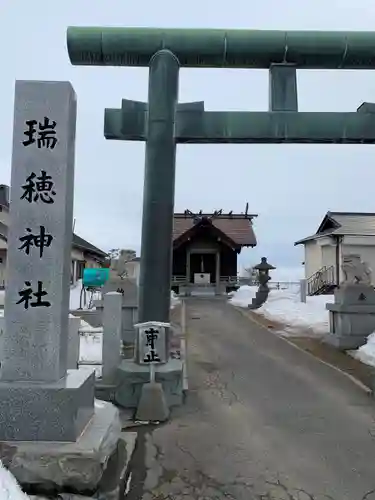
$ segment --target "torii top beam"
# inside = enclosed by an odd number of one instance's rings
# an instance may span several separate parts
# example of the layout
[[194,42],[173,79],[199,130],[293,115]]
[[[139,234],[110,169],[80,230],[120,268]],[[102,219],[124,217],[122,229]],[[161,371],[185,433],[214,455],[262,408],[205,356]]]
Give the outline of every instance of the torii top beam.
[[234,30],[214,29],[188,29],[72,27],[67,29],[67,44],[70,61],[74,65],[113,66],[148,66],[152,55],[162,48],[168,48],[177,56],[182,67],[231,68],[268,68],[273,64],[291,64],[298,68],[325,69],[375,69],[375,32],[293,31]]

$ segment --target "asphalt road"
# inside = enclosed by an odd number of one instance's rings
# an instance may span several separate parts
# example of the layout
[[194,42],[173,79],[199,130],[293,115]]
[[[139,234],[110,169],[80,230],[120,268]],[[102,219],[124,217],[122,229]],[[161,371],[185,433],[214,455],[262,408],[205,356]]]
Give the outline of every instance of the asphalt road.
[[230,305],[221,300],[189,299],[187,308],[189,339],[189,393],[185,406],[176,409],[170,422],[161,427],[141,433],[138,454],[135,462],[129,499],[156,500],[253,500],[375,500],[375,401],[344,376],[290,345],[250,320]]

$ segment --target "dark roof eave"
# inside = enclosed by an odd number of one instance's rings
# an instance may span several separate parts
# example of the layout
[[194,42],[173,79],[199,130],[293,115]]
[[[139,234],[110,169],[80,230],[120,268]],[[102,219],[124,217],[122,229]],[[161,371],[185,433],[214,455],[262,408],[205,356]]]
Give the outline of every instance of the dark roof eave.
[[[90,254],[101,259],[104,259],[109,255],[99,249],[92,248],[88,248],[83,245],[82,245],[72,242],[72,248],[76,248],[80,250],[83,250],[85,254]],[[0,233],[0,238],[5,241],[7,242],[7,235]]]
[[105,258],[109,255],[108,254],[98,249],[99,250],[93,250],[95,249],[88,248],[83,245],[78,245],[80,244],[73,243],[71,247],[76,248],[84,251],[84,253],[88,253],[96,256],[100,256],[101,258]]
[[[173,241],[173,248],[176,249],[187,242],[194,234],[198,229],[202,227],[203,220],[192,226],[187,230],[175,239]],[[208,229],[219,235],[223,243],[233,249],[237,249],[241,247],[241,244],[237,243],[233,239],[220,229],[217,227],[210,220],[209,226],[207,226]]]
[[[109,255],[102,252],[100,251],[98,252],[90,250],[82,246],[74,244],[72,244],[72,247],[75,248],[83,250],[85,254],[90,254],[96,257],[101,257],[99,258],[104,259]],[[0,238],[7,242],[7,236],[0,234]]]

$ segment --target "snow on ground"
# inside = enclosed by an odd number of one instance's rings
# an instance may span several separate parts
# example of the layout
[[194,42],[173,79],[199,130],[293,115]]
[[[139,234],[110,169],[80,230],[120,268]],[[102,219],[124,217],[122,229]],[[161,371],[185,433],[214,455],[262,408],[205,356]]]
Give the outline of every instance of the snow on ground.
[[82,332],[80,329],[80,347],[79,362],[102,363],[102,346],[103,336],[102,331],[92,331]]
[[[82,305],[82,309],[88,309],[89,303],[92,301],[101,299],[101,292],[100,290],[93,293],[86,291],[82,292],[82,280],[78,280],[75,285],[70,287],[70,310],[78,310]],[[95,310],[95,307],[91,307],[91,309]],[[82,295],[82,300],[80,299]]]
[[[285,331],[287,335],[312,335],[320,337],[329,331],[329,314],[325,307],[326,303],[333,302],[335,296],[331,295],[324,295],[308,297],[306,304],[300,301],[299,287],[295,286],[282,290],[271,290],[267,302],[260,308],[252,312],[263,316],[270,320],[276,321],[285,325]],[[375,367],[375,332],[367,337],[367,343],[356,350],[348,351],[350,355],[364,363]],[[250,304],[256,293],[258,287],[242,286],[237,292],[231,292],[229,301],[232,305],[246,308]]]
[[181,302],[177,295],[176,296],[175,292],[171,291],[171,309],[172,309],[177,306]]
[[[262,307],[252,311],[261,315],[270,320],[273,320],[284,324],[286,333],[290,335],[300,335],[306,333],[307,329],[309,335],[313,334],[319,336],[329,331],[329,314],[325,307],[325,303],[333,302],[333,295],[326,295],[307,297],[307,302],[303,304],[300,300],[299,286],[291,286],[290,288],[282,290],[271,290],[267,301]],[[258,288],[251,286],[242,286],[239,290],[231,293],[229,301],[232,305],[246,308],[252,301]]]
[[358,348],[357,350],[349,351],[349,354],[360,361],[371,366],[375,366],[375,332],[368,336],[366,344]]
[[29,500],[29,497],[24,493],[22,491],[16,480],[12,474],[4,467],[0,460],[0,500]]

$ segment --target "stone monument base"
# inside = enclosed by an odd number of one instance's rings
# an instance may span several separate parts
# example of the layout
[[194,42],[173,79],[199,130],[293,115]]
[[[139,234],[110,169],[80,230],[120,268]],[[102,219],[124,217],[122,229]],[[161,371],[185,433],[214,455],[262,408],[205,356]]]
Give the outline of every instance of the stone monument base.
[[322,340],[326,343],[342,351],[353,350],[357,349],[366,343],[367,336],[341,335],[339,336],[333,333],[327,333]]
[[121,435],[121,426],[118,409],[110,403],[95,400],[95,409],[94,416],[76,443],[46,442],[6,442],[0,443],[0,458],[5,466],[15,477],[26,492],[39,495],[61,494],[65,492],[90,496],[94,494],[102,499],[119,498],[119,485],[125,480],[127,467],[135,444],[134,432],[128,440],[125,434]]
[[324,341],[339,349],[344,350],[356,349],[366,343],[367,338],[375,329],[375,292],[373,287],[369,285],[357,284],[346,284],[335,290],[335,302],[326,304],[326,307],[329,312],[330,332],[324,337]]
[[0,381],[0,441],[51,441],[76,442],[94,414],[94,404],[95,376],[93,372],[74,370],[68,370],[66,377],[55,383],[41,383],[25,381],[15,382]]
[[[122,360],[117,372],[117,387],[115,393],[115,400],[117,404],[125,408],[137,408],[139,403],[143,384],[150,382],[150,369],[148,365],[140,365],[131,360]],[[181,405],[183,401],[183,386],[182,361],[178,359],[169,359],[167,363],[163,364],[157,365],[155,373],[155,381],[161,383],[162,385],[168,407],[177,406]]]

